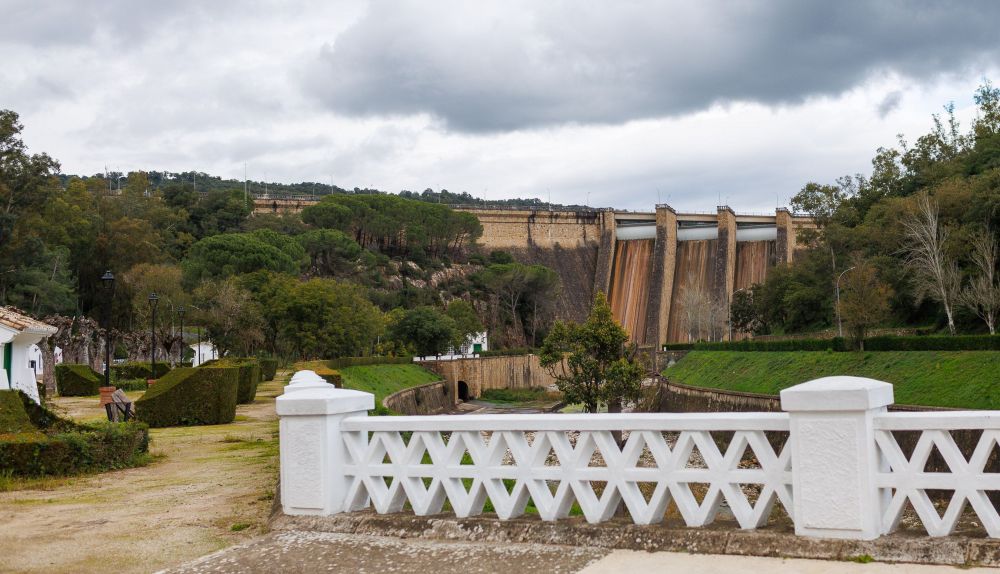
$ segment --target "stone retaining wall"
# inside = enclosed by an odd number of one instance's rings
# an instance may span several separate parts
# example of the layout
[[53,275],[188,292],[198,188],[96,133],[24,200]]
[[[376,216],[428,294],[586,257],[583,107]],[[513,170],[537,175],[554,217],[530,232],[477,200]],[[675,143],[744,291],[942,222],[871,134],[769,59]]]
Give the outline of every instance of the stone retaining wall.
[[487,389],[511,389],[547,387],[555,383],[555,379],[540,364],[538,355],[529,355],[489,357],[462,359],[446,361],[426,361],[418,364],[438,374],[452,386],[455,398],[459,398],[458,387],[460,382],[467,384],[469,398],[479,397]]
[[382,400],[383,406],[393,411],[406,415],[433,415],[448,412],[455,405],[454,386],[445,381],[439,381],[401,390],[387,396]]

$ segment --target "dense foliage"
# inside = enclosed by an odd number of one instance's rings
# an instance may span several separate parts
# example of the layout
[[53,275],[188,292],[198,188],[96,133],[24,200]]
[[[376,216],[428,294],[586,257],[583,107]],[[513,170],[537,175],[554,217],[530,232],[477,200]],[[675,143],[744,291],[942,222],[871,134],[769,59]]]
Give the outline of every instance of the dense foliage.
[[808,183],[792,200],[794,209],[812,214],[820,228],[802,235],[807,247],[796,254],[795,265],[774,269],[764,284],[752,289],[753,312],[748,314],[740,301],[740,326],[757,333],[805,331],[837,325],[836,284],[865,297],[841,302],[840,321],[857,332],[876,324],[929,324],[946,331],[992,331],[1000,304],[996,231],[1000,228],[1000,90],[987,82],[976,92],[977,114],[968,130],[962,130],[950,104],[943,116],[933,115],[933,130],[910,143],[901,137],[896,147],[878,148],[870,176],[845,176],[833,184]]
[[[506,253],[479,254],[475,242],[483,230],[475,215],[450,209],[446,203],[482,204],[470,196],[445,191],[393,194],[310,183],[272,186],[221,179],[203,173],[129,172],[80,177],[59,174],[59,163],[45,154],[30,154],[21,137],[22,127],[15,112],[0,111],[0,278],[0,304],[9,304],[64,325],[58,345],[89,350],[75,360],[100,367],[107,312],[115,334],[114,357],[146,363],[150,358],[151,293],[157,293],[155,338],[158,362],[175,365],[191,356],[186,347],[200,338],[211,342],[222,355],[308,358],[441,352],[462,346],[473,334],[489,330],[493,347],[536,345],[553,320],[551,303],[559,279],[545,267],[521,265]],[[322,196],[322,201],[301,213],[251,215],[250,193],[259,192]],[[106,269],[115,273],[114,292],[106,292],[100,278]],[[537,200],[512,200],[504,204],[537,206]],[[148,376],[141,373],[117,373],[125,381]],[[418,333],[429,328],[435,335],[427,341]]]

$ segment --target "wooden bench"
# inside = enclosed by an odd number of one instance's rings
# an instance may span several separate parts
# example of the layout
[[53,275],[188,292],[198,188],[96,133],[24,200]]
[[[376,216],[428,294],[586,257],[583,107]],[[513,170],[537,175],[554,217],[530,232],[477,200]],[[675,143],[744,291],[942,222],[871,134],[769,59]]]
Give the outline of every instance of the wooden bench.
[[116,389],[111,396],[111,402],[107,403],[105,407],[109,421],[116,422],[125,422],[134,418],[133,403],[121,389]]

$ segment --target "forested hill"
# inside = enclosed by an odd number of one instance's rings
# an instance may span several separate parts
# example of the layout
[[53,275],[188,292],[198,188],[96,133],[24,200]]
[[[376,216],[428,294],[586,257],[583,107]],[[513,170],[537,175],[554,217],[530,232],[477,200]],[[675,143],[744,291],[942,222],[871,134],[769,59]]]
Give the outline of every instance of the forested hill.
[[[299,359],[380,354],[436,354],[461,345],[472,335],[488,330],[492,347],[538,346],[555,317],[553,304],[560,280],[550,268],[516,262],[508,252],[482,252],[476,242],[483,229],[476,215],[447,205],[481,201],[468,195],[400,194],[333,188],[300,213],[253,215],[241,182],[191,173],[136,172],[83,177],[61,176],[58,161],[45,153],[28,149],[20,136],[23,128],[15,111],[0,110],[0,235],[0,305],[12,305],[64,327],[60,347],[98,348],[97,321],[111,326],[116,332],[114,354],[119,358],[148,359],[153,302],[157,302],[156,343],[173,361],[181,358],[183,321],[190,343],[192,324],[223,353],[246,355],[262,353]],[[314,183],[282,187],[287,192],[306,190]],[[113,286],[102,279],[106,271],[113,273]],[[76,356],[95,356],[101,353],[82,352]]]
[[[202,172],[190,171],[183,172],[149,171],[123,173],[114,171],[86,176],[63,174],[57,175],[64,187],[72,179],[99,182],[113,194],[124,188],[130,177],[143,176],[151,192],[161,192],[165,190],[176,189],[205,193],[214,191],[247,192],[254,195],[265,194],[272,197],[319,197],[336,194],[347,195],[390,195],[394,193],[376,189],[356,187],[349,189],[333,184],[306,181],[297,183],[285,183],[250,180],[225,179]],[[546,208],[571,209],[585,207],[578,205],[551,204],[538,198],[483,199],[464,192],[457,193],[444,189],[436,191],[430,188],[420,191],[402,190],[395,195],[413,200],[450,205],[475,206],[496,206],[526,208]]]
[[877,326],[918,326],[930,331],[955,332],[995,332],[1000,313],[1000,90],[986,81],[973,95],[978,108],[972,122],[961,126],[951,104],[945,105],[943,114],[931,116],[931,131],[907,142],[901,135],[896,145],[878,148],[872,161],[870,175],[848,175],[830,183],[807,183],[791,202],[794,209],[812,213],[819,227],[796,257],[795,265],[776,267],[763,284],[733,298],[733,320],[736,330],[760,334],[797,332],[838,327],[837,286],[841,300],[839,308],[845,334],[862,340],[866,331]]

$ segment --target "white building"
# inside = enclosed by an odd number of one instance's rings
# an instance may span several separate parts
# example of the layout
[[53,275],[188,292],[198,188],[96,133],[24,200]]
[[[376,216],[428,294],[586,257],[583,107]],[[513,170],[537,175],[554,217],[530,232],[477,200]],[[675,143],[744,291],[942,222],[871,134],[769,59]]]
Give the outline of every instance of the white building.
[[40,402],[36,380],[36,372],[31,363],[32,358],[31,347],[43,339],[55,333],[57,329],[23,314],[10,307],[0,307],[0,344],[2,344],[2,369],[0,369],[0,390],[21,390],[37,402]]
[[211,342],[203,341],[199,344],[189,345],[189,348],[193,351],[192,366],[197,367],[202,363],[210,360],[219,359],[216,347]]

